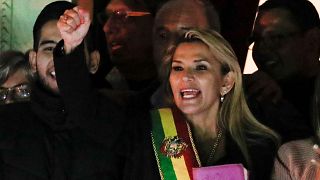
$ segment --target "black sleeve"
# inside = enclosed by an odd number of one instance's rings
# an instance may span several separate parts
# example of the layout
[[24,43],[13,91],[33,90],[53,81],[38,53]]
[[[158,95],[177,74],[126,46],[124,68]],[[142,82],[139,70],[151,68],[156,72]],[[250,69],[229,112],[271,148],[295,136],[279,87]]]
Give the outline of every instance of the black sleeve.
[[68,120],[74,123],[97,141],[109,146],[113,146],[118,140],[122,132],[124,120],[125,118],[121,112],[121,108],[117,106],[106,98],[101,96],[92,89],[89,72],[86,63],[84,52],[84,47],[83,43],[77,47],[74,51],[67,55],[59,52],[64,41],[60,41],[54,51],[54,62],[57,81],[61,96],[64,102]]
[[249,147],[249,151],[251,160],[252,171],[250,172],[249,173],[250,179],[259,180],[270,180],[276,154],[278,148],[274,142],[270,139],[262,138],[260,138],[255,140],[255,142],[250,143]]
[[252,98],[247,99],[250,110],[259,122],[267,126],[278,133],[281,137],[283,143],[293,140],[306,138],[312,136],[313,132],[311,127],[307,125],[304,116],[291,104],[288,101],[282,100],[276,104],[269,102],[259,102]]
[[93,105],[95,100],[93,99],[95,98],[92,94],[88,70],[87,70],[85,62],[84,48],[83,44],[79,45],[73,52],[65,56],[62,51],[63,43],[62,39],[57,45],[54,51],[54,63],[58,88],[59,86],[60,95],[64,102],[66,113],[70,121],[70,117],[74,123],[81,123],[81,119],[89,119],[93,116],[95,109]]

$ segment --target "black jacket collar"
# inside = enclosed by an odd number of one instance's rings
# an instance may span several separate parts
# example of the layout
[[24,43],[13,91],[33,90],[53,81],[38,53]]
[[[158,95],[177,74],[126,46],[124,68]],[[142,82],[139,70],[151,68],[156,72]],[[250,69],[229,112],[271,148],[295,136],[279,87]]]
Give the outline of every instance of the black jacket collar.
[[31,101],[31,106],[32,110],[41,121],[48,126],[51,130],[56,131],[62,131],[64,130],[73,128],[73,122],[68,122],[66,116],[67,116],[67,112],[65,110],[64,104],[62,100],[59,96],[53,94],[48,91],[38,83],[35,83],[32,90]]

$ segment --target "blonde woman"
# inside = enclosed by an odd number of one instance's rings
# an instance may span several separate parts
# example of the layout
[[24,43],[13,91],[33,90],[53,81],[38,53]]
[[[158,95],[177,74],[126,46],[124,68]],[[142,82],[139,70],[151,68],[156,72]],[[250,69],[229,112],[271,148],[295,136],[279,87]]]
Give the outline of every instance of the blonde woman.
[[[200,168],[217,165],[240,163],[249,170],[250,179],[269,179],[278,142],[277,136],[273,131],[259,123],[253,116],[249,110],[243,93],[241,71],[234,52],[228,42],[217,32],[208,30],[190,30],[170,48],[164,60],[163,77],[175,105],[171,110],[161,109],[152,113],[153,120],[152,131],[152,141],[160,177],[164,179],[178,178],[184,177],[179,165],[175,165],[182,159],[184,164],[188,164],[193,168]],[[190,178],[195,173],[187,167]]]
[[274,170],[273,179],[285,180],[289,180],[294,179],[301,180],[320,179],[320,151],[319,147],[320,139],[320,93],[320,78],[319,73],[316,81],[313,102],[313,122],[315,134],[314,136],[306,139],[298,140],[289,142],[281,146],[278,153],[275,163]]

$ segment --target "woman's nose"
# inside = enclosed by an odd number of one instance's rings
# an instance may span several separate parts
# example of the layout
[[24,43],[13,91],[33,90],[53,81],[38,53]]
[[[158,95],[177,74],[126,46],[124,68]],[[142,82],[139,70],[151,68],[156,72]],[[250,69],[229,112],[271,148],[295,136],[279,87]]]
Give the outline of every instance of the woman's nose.
[[184,74],[182,78],[183,81],[191,81],[195,78],[194,77],[192,70],[187,70]]

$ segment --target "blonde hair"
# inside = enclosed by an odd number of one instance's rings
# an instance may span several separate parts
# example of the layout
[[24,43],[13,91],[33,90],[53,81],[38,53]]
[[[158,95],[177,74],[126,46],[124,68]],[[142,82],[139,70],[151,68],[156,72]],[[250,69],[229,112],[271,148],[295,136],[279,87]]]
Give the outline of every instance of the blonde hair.
[[246,102],[242,86],[242,74],[235,54],[230,44],[218,33],[212,30],[204,30],[192,29],[187,32],[183,38],[178,40],[173,46],[168,48],[166,56],[164,58],[164,62],[161,75],[162,75],[163,80],[167,87],[167,92],[170,98],[172,98],[172,93],[169,81],[169,79],[171,69],[172,59],[175,50],[178,45],[183,42],[201,42],[208,46],[209,49],[217,61],[221,63],[221,73],[224,75],[231,71],[234,73],[234,86],[229,93],[225,95],[224,102],[220,105],[219,114],[218,126],[228,132],[240,148],[247,162],[250,167],[251,162],[248,150],[248,141],[258,141],[249,137],[253,135],[272,140],[279,147],[279,139],[276,133],[267,127],[257,121],[250,111]]

